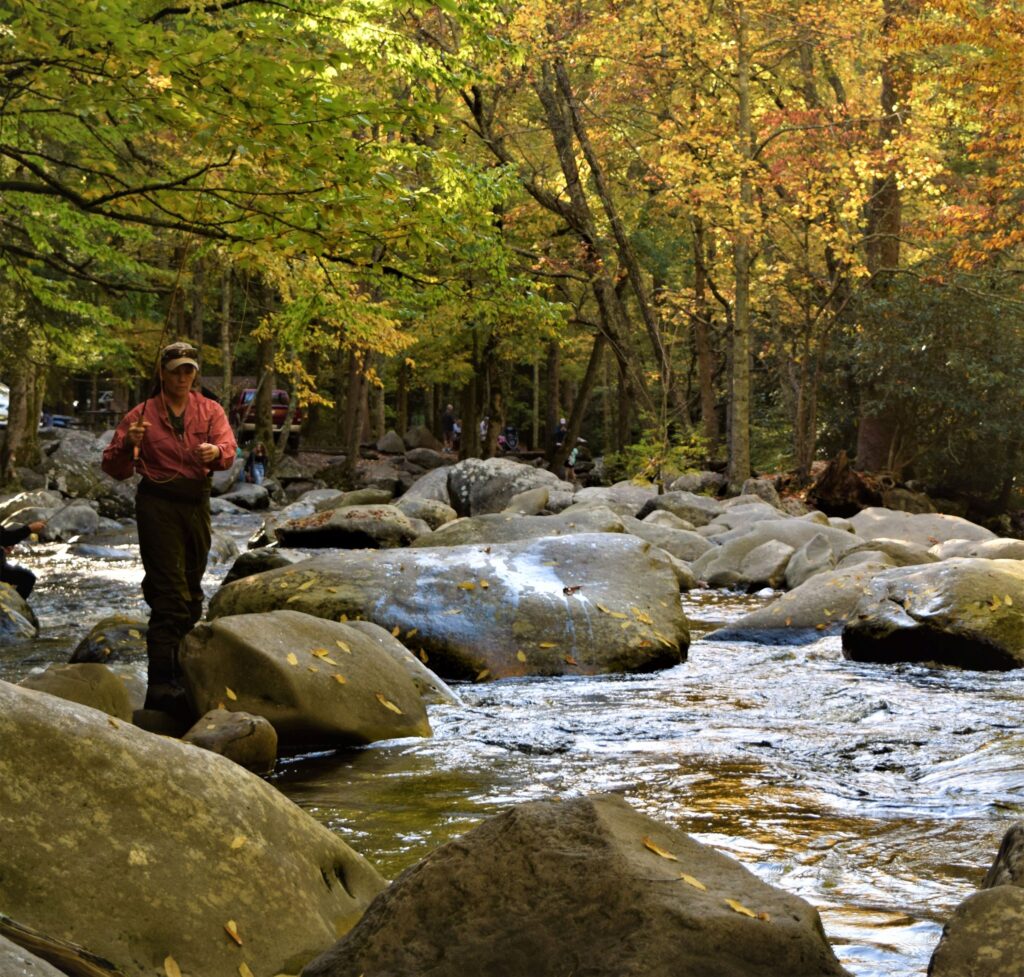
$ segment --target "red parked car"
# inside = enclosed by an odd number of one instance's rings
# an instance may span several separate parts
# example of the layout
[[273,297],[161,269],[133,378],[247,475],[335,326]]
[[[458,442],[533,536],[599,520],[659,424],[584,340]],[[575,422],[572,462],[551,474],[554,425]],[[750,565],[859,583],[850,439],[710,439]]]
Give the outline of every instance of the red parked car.
[[[251,441],[256,429],[255,406],[256,388],[249,388],[241,390],[232,402],[229,413],[229,421],[238,433],[239,440]],[[290,395],[286,390],[275,389],[272,396],[272,420],[275,437],[279,435],[286,418],[290,402]],[[288,443],[292,448],[297,446],[303,418],[301,409],[296,406],[291,419],[288,436]]]

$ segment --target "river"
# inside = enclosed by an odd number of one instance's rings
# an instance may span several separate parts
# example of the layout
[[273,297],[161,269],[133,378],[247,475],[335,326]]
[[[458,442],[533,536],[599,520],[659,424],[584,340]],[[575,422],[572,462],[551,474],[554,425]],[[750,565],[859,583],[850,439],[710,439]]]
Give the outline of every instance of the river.
[[[714,641],[714,628],[764,602],[768,598],[702,590],[682,597],[695,635],[687,663],[653,675],[510,680],[454,686],[464,703],[459,707],[430,707],[434,738],[389,741],[356,750],[283,760],[270,780],[287,796],[366,855],[389,878],[437,846],[510,803],[599,791],[620,793],[639,809],[737,858],[764,880],[805,898],[818,908],[838,957],[856,977],[912,977],[923,974],[947,916],[979,884],[1007,827],[1022,815],[1024,789],[1024,673],[987,674],[904,666],[856,664],[842,660],[838,637],[795,648]],[[18,558],[41,577],[31,601],[42,625],[39,639],[0,648],[0,677],[15,682],[36,666],[63,660],[97,620],[111,613],[146,615],[139,591],[142,568],[133,552],[127,559],[84,559],[62,544],[41,544]],[[214,521],[242,544],[260,518],[248,515]],[[222,565],[209,571],[203,585],[211,595],[228,569]]]

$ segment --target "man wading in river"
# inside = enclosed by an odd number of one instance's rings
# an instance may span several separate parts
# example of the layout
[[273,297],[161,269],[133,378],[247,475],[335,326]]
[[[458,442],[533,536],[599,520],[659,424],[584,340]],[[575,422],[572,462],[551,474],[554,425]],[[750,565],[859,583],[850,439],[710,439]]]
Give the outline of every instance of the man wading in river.
[[160,353],[159,386],[152,397],[125,414],[103,456],[102,469],[116,479],[126,479],[137,471],[142,477],[136,494],[136,515],[141,556],[145,573],[142,583],[143,596],[151,610],[147,636],[148,684],[146,707],[179,713],[185,704],[178,669],[178,645],[202,615],[203,595],[201,585],[211,541],[210,497],[211,471],[229,469],[236,458],[236,442],[222,407],[192,388],[198,373],[198,350],[186,342],[167,345]]

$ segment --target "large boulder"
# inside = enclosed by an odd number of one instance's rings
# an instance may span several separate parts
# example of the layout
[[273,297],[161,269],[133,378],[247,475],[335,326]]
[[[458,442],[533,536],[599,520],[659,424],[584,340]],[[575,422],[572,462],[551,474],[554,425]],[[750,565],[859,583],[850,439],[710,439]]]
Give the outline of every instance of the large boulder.
[[[185,974],[209,977],[238,977],[242,963],[259,974],[293,973],[352,926],[385,883],[367,861],[264,781],[225,759],[165,737],[154,736],[87,707],[0,682],[0,741],[18,746],[0,753],[0,903],[6,916],[44,935],[70,941],[108,960],[124,977],[148,977],[165,972],[168,957]],[[241,947],[224,930],[230,923],[240,936]]]
[[0,643],[25,639],[34,638],[39,632],[38,620],[30,607],[13,586],[0,582]]
[[279,548],[275,544],[248,551],[239,555],[232,565],[228,573],[225,577],[223,583],[230,583],[248,576],[269,570],[292,565],[305,557],[296,551]]
[[334,947],[307,966],[301,977],[356,977],[380,973],[393,977],[466,977],[563,977],[569,973],[598,977],[840,977],[845,974],[826,939],[817,911],[803,900],[764,883],[731,858],[633,810],[621,797],[599,796],[564,801],[538,801],[511,808],[437,850],[403,874],[370,907],[358,925]]
[[429,449],[440,453],[443,449],[443,445],[426,426],[419,425],[408,428],[403,436],[403,441],[406,447],[411,450],[422,448]]
[[448,488],[448,476],[451,466],[445,466],[428,472],[416,480],[412,486],[403,494],[402,499],[426,499],[442,503],[451,507],[451,499]]
[[[43,959],[28,951],[18,944],[0,936],[0,973],[6,977],[66,977],[65,973],[56,969]],[[73,954],[72,959],[79,955]]]
[[589,486],[578,490],[574,496],[574,503],[593,503],[607,505],[619,512],[618,505],[630,514],[636,514],[649,502],[658,497],[658,490],[655,485],[645,482],[622,481],[609,486]]
[[642,519],[656,510],[666,510],[697,527],[704,526],[725,511],[724,505],[716,499],[686,491],[672,491],[648,499],[636,513],[637,518]]
[[70,663],[103,663],[145,661],[147,656],[146,643],[147,621],[122,615],[114,615],[102,619],[93,626],[90,631],[78,644],[71,655]]
[[1024,915],[1024,874],[1021,869],[1024,858],[1024,824],[1018,822],[1007,831],[996,857],[979,890],[971,895],[958,906],[944,927],[941,939],[934,952],[928,970],[929,977],[1024,977],[1024,956],[1021,952],[1020,920]]
[[411,543],[419,534],[404,512],[392,505],[351,505],[284,522],[276,526],[274,533],[281,545],[307,548],[333,548],[348,549],[400,547]]
[[423,447],[410,449],[405,456],[406,462],[425,470],[430,470],[451,464],[451,458],[441,453],[441,451]]
[[0,524],[6,524],[14,514],[27,509],[31,509],[41,512],[54,510],[64,503],[64,497],[58,492],[47,490],[23,491],[13,495],[4,497],[0,504]]
[[223,709],[215,709],[202,716],[182,737],[182,741],[218,754],[247,769],[260,774],[271,773],[276,762],[278,739],[275,729],[267,719],[244,712],[234,712]]
[[380,452],[385,454],[398,455],[404,454],[406,450],[406,446],[403,440],[393,429],[389,429],[376,443],[375,447]]
[[818,573],[766,606],[747,614],[711,635],[715,641],[754,641],[767,644],[797,644],[815,640],[826,634],[838,634],[875,575],[889,568],[889,563],[872,562],[841,570]]
[[505,458],[494,458],[483,460],[472,458],[460,462],[448,469],[448,490],[451,504],[460,516],[471,516],[504,511],[514,496],[533,488],[546,488],[549,494],[548,507],[555,512],[565,508],[573,502],[574,486],[548,471]]
[[[289,610],[223,617],[193,629],[181,644],[180,661],[190,699],[200,715],[218,707],[264,717],[273,725],[283,745],[357,745],[404,736],[429,736],[431,732],[419,691],[404,668],[363,633],[344,624]],[[243,586],[257,578],[250,577],[233,586]]]
[[268,489],[264,485],[242,482],[238,482],[229,491],[225,491],[220,497],[222,501],[227,502],[246,510],[253,511],[263,510],[269,508],[271,499]]
[[[851,534],[820,525],[809,520],[794,518],[778,518],[745,525],[714,537],[713,541],[719,545],[709,550],[691,565],[695,574],[712,586],[739,586],[755,589],[771,582],[758,571],[763,567],[762,563],[744,565],[744,561],[750,552],[769,542],[783,543],[794,552],[818,536],[824,537],[831,549],[834,558],[839,558],[862,541]],[[783,580],[786,566],[779,568],[773,564],[773,574]]]
[[125,722],[132,721],[133,708],[129,693],[124,681],[103,663],[81,663],[77,664],[52,664],[42,671],[31,674],[21,681],[20,686],[93,708]]
[[960,517],[936,513],[912,513],[871,506],[859,512],[849,520],[858,536],[864,539],[889,538],[915,543],[926,548],[951,539],[965,539],[977,541],[996,539],[996,534],[985,528]]
[[413,547],[429,547],[500,543],[582,533],[623,532],[623,521],[606,507],[593,506],[567,514],[563,513],[549,516],[494,513],[462,518],[449,523],[413,543]]
[[957,557],[969,557],[987,559],[999,559],[1024,560],[1024,540],[1020,539],[1000,537],[981,541],[960,539],[947,540],[931,547],[930,551],[937,560],[944,560]]
[[410,520],[417,519],[424,521],[433,531],[457,518],[457,513],[447,504],[433,499],[412,497],[407,494],[395,502],[395,506],[407,516]]
[[723,473],[704,470],[697,472],[686,472],[676,478],[668,487],[669,491],[685,491],[698,494],[716,494],[726,486],[727,478]]
[[831,570],[835,564],[835,558],[831,546],[825,536],[819,532],[795,551],[786,564],[785,581],[786,587],[791,590],[799,586],[814,575]]
[[690,637],[679,599],[679,582],[669,557],[656,547],[624,534],[607,533],[564,536],[502,544],[324,554],[282,570],[274,570],[222,587],[210,602],[211,618],[287,607],[337,621],[341,615],[366,618],[392,631],[397,626],[414,652],[428,654],[427,662],[441,677],[463,679],[535,674],[587,674],[646,671],[678,664],[685,656]]
[[55,450],[44,459],[40,468],[46,476],[50,485],[55,487],[66,496],[81,498],[99,498],[103,493],[107,484],[112,480],[102,472],[100,465],[105,444],[89,431],[68,429],[63,433]]
[[85,500],[74,500],[69,504],[63,505],[41,515],[48,523],[40,535],[42,539],[53,541],[68,541],[78,536],[95,534],[100,524],[100,517],[96,509]]
[[882,662],[932,662],[977,670],[1008,670],[1024,666],[1024,563],[1014,560],[987,560],[958,558],[934,564],[893,569],[878,575],[870,582],[843,630],[843,654],[851,660]]
[[[713,547],[712,543],[702,536],[693,531],[673,528],[660,524],[652,518],[657,513],[653,513],[644,520],[639,520],[634,517],[624,516],[621,521],[625,531],[649,542],[665,550],[677,559],[689,563],[697,559]],[[679,519],[667,512],[662,511],[662,515],[667,515],[674,519]]]

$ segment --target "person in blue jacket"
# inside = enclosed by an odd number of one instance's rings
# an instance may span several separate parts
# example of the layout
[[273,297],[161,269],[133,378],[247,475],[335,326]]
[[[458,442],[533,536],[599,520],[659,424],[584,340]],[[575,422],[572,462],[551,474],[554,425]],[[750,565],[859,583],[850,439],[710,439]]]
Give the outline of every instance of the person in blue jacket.
[[47,524],[42,520],[36,520],[25,525],[17,525],[6,527],[0,527],[0,581],[14,587],[22,598],[27,601],[36,581],[35,575],[29,569],[6,562],[11,549],[34,533],[38,534]]

